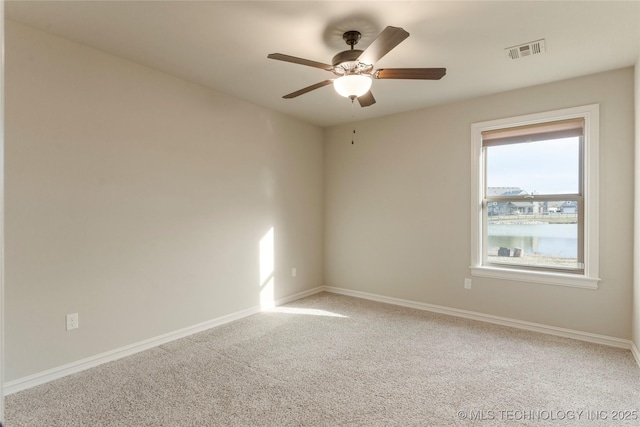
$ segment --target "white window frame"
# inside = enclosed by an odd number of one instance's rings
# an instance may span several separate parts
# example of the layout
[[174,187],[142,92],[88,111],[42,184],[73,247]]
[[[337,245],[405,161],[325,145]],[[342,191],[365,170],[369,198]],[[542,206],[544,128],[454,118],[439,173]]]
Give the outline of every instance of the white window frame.
[[[471,261],[470,269],[472,276],[484,277],[526,282],[594,289],[598,289],[599,275],[599,217],[598,213],[599,175],[599,104],[582,106],[475,123],[471,124],[471,142],[472,146],[471,173]],[[516,266],[503,267],[483,265],[484,246],[483,227],[483,195],[485,183],[485,168],[482,132],[505,128],[530,125],[574,118],[584,118],[584,128],[582,180],[583,184],[584,210],[583,238],[584,250],[584,270],[583,274],[566,273],[544,269],[534,270],[520,269]]]

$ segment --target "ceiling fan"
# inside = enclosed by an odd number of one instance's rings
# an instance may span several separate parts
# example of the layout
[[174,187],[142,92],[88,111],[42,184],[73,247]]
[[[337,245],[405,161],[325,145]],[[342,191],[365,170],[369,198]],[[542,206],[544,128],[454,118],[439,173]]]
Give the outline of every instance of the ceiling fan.
[[343,39],[350,48],[335,55],[332,60],[332,65],[278,53],[269,54],[268,58],[322,69],[333,73],[338,77],[320,82],[283,96],[286,99],[291,99],[327,85],[333,84],[335,89],[340,95],[350,98],[353,102],[356,98],[362,107],[370,106],[376,102],[370,90],[372,83],[372,79],[401,79],[440,80],[446,73],[446,68],[398,68],[374,69],[374,64],[408,37],[409,33],[402,28],[389,26],[364,50],[354,49],[361,37],[361,33],[357,31],[348,31],[343,34]]

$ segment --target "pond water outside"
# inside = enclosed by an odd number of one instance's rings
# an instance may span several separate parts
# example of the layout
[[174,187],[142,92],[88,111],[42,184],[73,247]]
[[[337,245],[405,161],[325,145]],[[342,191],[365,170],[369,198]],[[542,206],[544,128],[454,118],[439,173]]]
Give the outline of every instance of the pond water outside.
[[[487,259],[490,263],[569,269],[578,269],[578,260],[577,255],[578,251],[577,224],[548,224],[540,223],[506,224],[488,224],[488,246]],[[498,256],[498,251],[500,247],[509,249],[509,256]],[[514,256],[514,248],[520,248],[524,253],[519,257]]]

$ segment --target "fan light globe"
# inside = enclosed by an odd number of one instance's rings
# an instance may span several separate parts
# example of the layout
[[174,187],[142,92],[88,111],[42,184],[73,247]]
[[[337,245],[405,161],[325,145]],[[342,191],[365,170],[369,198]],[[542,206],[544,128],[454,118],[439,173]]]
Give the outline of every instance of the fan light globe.
[[333,82],[335,90],[342,96],[353,99],[361,96],[367,93],[371,87],[372,83],[372,80],[370,76],[357,74],[355,75],[348,75],[340,77]]

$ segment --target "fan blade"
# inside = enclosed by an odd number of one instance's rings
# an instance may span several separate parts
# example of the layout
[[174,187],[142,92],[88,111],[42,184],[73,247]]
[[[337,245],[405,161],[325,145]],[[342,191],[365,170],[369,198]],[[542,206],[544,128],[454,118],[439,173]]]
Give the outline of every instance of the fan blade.
[[332,83],[333,83],[333,79],[329,79],[315,84],[307,87],[286,95],[282,98],[289,99],[294,98],[319,88],[323,87]]
[[322,69],[329,71],[331,71],[335,68],[331,65],[314,61],[296,57],[278,53],[268,54],[268,59],[272,59],[304,65]]
[[383,31],[364,51],[358,58],[359,62],[366,64],[374,64],[409,36],[408,32],[401,28],[397,27],[388,26]]
[[367,93],[357,98],[359,103],[361,107],[366,107],[376,103],[376,101],[374,97],[371,92],[372,91],[368,91]]
[[411,79],[434,80],[440,80],[446,73],[446,68],[395,68],[391,69],[378,69],[373,75],[374,78],[379,79]]

